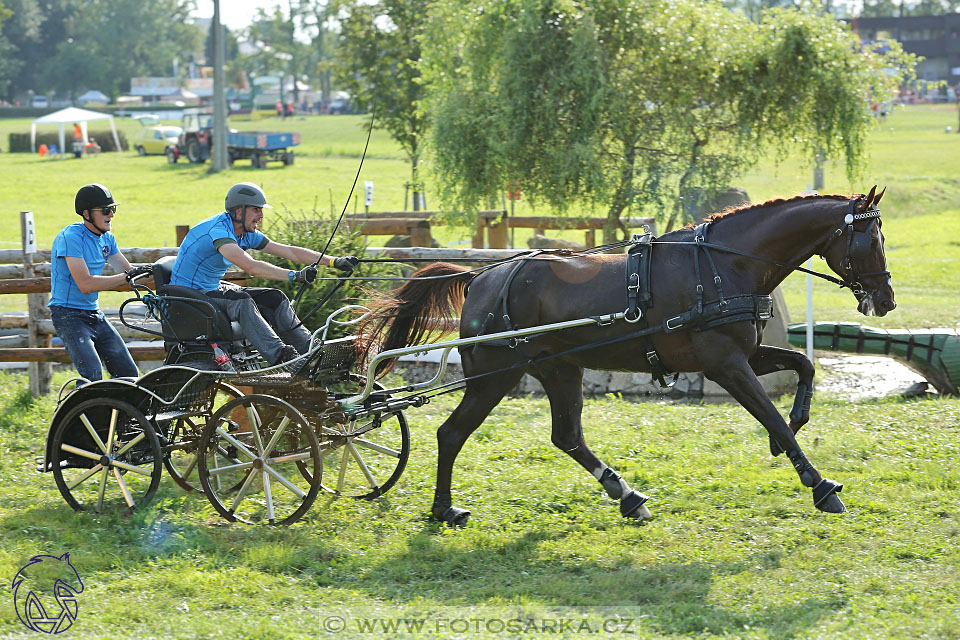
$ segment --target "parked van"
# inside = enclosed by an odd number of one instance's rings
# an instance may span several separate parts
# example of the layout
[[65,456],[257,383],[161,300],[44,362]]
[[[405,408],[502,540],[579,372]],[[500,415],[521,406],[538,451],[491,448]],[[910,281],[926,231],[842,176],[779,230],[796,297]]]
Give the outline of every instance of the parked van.
[[50,106],[47,96],[38,95],[33,97],[30,105],[34,108],[47,108]]

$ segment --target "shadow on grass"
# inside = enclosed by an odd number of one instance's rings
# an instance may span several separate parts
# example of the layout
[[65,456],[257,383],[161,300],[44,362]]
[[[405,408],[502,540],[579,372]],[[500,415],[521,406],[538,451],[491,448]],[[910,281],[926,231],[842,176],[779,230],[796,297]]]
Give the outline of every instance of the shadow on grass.
[[610,564],[579,560],[546,561],[540,542],[555,541],[558,536],[549,530],[532,531],[498,544],[482,544],[479,540],[465,539],[461,549],[452,549],[447,535],[440,534],[440,526],[431,526],[410,538],[406,551],[372,566],[341,566],[342,570],[319,580],[329,586],[369,593],[375,600],[387,600],[401,612],[405,606],[420,606],[425,599],[456,606],[497,607],[534,603],[542,607],[613,608],[633,614],[648,631],[685,637],[702,633],[735,637],[748,629],[763,629],[763,637],[790,639],[805,636],[825,618],[835,614],[845,603],[833,597],[811,597],[776,608],[735,601],[729,609],[713,592],[727,592],[717,581],[752,570],[756,563],[747,558],[734,562],[635,565],[624,562]]

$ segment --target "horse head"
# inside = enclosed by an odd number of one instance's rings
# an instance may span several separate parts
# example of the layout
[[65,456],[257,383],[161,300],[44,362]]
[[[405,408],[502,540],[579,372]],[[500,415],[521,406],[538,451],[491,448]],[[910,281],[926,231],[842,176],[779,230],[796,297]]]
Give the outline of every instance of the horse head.
[[858,302],[858,310],[865,315],[883,316],[897,307],[884,252],[884,237],[881,230],[882,225],[878,205],[886,189],[877,194],[875,185],[868,194],[859,196],[848,205],[842,225],[834,233],[823,255],[829,266],[850,287]]

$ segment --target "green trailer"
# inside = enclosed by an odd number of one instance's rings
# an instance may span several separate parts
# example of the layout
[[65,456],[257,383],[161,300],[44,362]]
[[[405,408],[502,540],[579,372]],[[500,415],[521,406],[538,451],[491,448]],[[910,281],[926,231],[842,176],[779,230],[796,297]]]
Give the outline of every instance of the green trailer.
[[[954,329],[891,330],[861,326],[857,323],[816,322],[814,326],[814,349],[852,353],[886,355],[896,359],[926,378],[941,395],[960,395],[960,332]],[[807,348],[807,323],[790,323],[788,327],[788,343],[795,347]]]

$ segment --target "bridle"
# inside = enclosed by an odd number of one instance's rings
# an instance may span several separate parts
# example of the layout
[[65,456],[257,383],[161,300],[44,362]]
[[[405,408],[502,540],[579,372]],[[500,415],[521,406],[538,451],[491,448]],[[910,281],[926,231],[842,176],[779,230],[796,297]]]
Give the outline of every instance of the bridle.
[[[888,270],[858,273],[854,270],[853,262],[866,260],[870,257],[872,246],[872,233],[874,226],[882,227],[881,213],[878,207],[872,206],[863,212],[855,213],[856,204],[862,195],[849,201],[842,225],[835,230],[821,249],[816,252],[819,256],[824,257],[834,241],[846,234],[847,238],[846,251],[841,263],[843,281],[840,286],[849,287],[856,297],[860,299],[869,293],[875,293],[876,289],[870,292],[866,291],[861,282],[862,278],[878,276],[891,276]],[[870,219],[871,221],[863,231],[856,231],[854,226],[855,222]]]
[[[794,271],[802,272],[826,280],[843,288],[849,288],[859,301],[868,294],[875,294],[878,289],[866,290],[860,281],[863,277],[880,276],[891,276],[889,271],[881,271],[858,273],[853,269],[853,261],[869,259],[872,242],[872,230],[874,224],[879,224],[881,214],[879,208],[872,206],[863,212],[855,213],[856,204],[868,196],[860,194],[849,201],[842,225],[835,230],[823,246],[814,253],[823,257],[834,241],[846,233],[848,238],[845,256],[841,263],[842,279],[800,266],[726,246],[706,241],[706,230],[713,223],[705,222],[695,229],[694,241],[669,241],[654,239],[650,244],[677,245],[693,245],[700,249],[711,249],[768,263]],[[871,224],[863,231],[856,231],[853,225],[857,220],[872,219]],[[711,261],[715,284],[719,285],[719,275]],[[640,235],[635,234],[633,243],[643,240]]]

